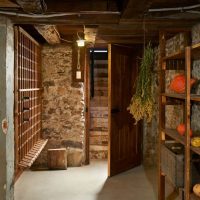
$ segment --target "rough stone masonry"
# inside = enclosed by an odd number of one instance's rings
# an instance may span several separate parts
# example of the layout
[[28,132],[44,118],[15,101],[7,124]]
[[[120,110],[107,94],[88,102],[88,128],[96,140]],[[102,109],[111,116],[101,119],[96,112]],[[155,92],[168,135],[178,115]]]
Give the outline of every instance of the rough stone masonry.
[[65,147],[69,149],[74,148],[82,152],[82,157],[84,157],[83,153],[84,145],[84,95],[83,84],[79,83],[76,87],[72,87],[72,50],[71,46],[63,45],[49,46],[51,45],[45,45],[42,49],[42,83],[44,89],[42,99],[42,131],[43,137],[49,139],[48,143],[43,151],[35,163],[35,166],[47,167],[47,149],[52,148],[58,148]]

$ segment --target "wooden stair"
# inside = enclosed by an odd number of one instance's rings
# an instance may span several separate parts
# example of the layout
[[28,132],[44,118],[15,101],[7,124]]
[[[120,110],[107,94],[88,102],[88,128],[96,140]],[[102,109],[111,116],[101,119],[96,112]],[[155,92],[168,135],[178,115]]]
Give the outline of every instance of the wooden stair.
[[107,60],[97,60],[99,61],[95,61],[94,74],[94,96],[91,100],[91,109],[90,107],[91,112],[90,139],[90,157],[93,159],[106,159],[107,157],[108,145],[108,71]]

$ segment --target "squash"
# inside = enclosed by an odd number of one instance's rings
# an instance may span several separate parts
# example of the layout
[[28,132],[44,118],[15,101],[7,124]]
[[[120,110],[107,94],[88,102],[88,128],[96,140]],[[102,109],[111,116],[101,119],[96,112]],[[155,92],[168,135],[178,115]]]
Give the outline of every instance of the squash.
[[191,145],[195,147],[200,147],[200,137],[195,137],[191,139]]
[[[178,75],[177,74],[171,82],[169,87],[170,89],[171,90],[177,93],[181,93],[180,94],[185,92],[185,86],[186,84],[185,75],[181,74]],[[190,81],[190,85],[192,88],[192,86],[195,82],[196,80],[195,79],[191,79]]]
[[194,184],[193,190],[194,194],[199,197],[200,197],[200,184],[196,184],[195,186]]
[[[177,127],[177,132],[182,136],[184,136],[186,131],[186,129],[185,124],[179,124]],[[190,138],[192,135],[192,130],[190,130]]]

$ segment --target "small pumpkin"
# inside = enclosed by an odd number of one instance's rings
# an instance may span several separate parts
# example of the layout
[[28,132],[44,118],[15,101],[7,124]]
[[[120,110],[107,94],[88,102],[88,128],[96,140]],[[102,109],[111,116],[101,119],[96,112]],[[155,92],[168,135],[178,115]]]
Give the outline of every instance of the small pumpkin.
[[200,137],[193,137],[191,140],[191,145],[195,147],[200,147]]
[[194,184],[193,190],[194,194],[199,197],[200,197],[200,184],[196,184],[195,186]]
[[[179,124],[177,127],[177,132],[182,136],[184,136],[186,131],[186,129],[185,124],[181,123],[183,124]],[[192,130],[190,130],[190,138],[192,135]]]
[[[186,84],[185,75],[181,74],[178,75],[177,74],[171,82],[169,87],[170,89],[171,90],[177,93],[181,93],[180,94],[185,92],[185,86]],[[192,88],[192,86],[195,82],[196,80],[195,79],[191,79],[190,81],[190,85]]]

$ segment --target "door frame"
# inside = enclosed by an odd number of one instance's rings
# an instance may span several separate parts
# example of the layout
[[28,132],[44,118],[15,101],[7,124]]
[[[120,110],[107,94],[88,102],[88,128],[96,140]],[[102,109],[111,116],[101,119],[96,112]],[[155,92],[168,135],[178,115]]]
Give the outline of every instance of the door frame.
[[84,105],[85,127],[85,161],[85,165],[89,165],[90,163],[90,128],[90,48],[86,48],[85,59],[86,63],[85,61],[84,79],[84,94],[85,98],[84,99],[85,107]]

